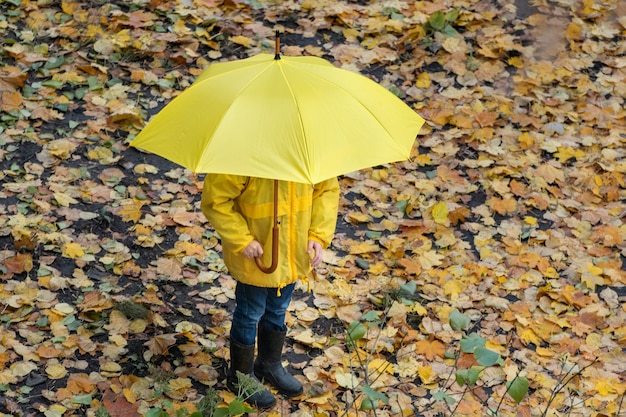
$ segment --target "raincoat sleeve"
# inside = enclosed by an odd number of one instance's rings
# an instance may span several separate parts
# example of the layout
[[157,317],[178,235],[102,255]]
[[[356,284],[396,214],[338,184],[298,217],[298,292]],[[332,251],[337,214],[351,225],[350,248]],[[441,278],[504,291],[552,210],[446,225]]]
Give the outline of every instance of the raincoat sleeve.
[[201,202],[201,210],[209,222],[219,235],[222,240],[227,242],[234,248],[237,253],[241,253],[254,239],[250,231],[245,219],[237,209],[235,199],[240,196],[246,186],[248,181],[248,177],[231,175],[217,174],[207,174],[205,178]]
[[332,178],[314,185],[312,207],[311,224],[309,230],[309,240],[315,240],[322,244],[323,247],[328,247],[333,239],[337,219],[340,190],[337,178]]

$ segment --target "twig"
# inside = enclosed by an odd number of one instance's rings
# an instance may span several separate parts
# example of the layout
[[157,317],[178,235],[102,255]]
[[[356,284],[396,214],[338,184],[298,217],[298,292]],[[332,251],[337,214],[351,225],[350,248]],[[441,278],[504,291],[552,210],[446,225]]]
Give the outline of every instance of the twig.
[[[506,395],[507,391],[508,393],[508,387],[504,394],[501,398],[495,411],[495,415],[497,415]],[[518,378],[519,378],[521,371],[521,369],[518,369],[518,370],[515,377],[511,382],[511,384]],[[507,344],[507,346],[508,348],[511,344],[514,336],[511,336]]]
[[[571,380],[579,375],[586,369],[593,365],[597,362],[598,358],[596,357],[593,361],[582,368],[576,372],[571,374],[569,369],[557,384],[551,393],[549,400],[543,413],[542,412],[542,417],[546,417],[549,409],[552,403],[555,399],[558,393],[564,388],[568,385]],[[569,378],[567,378],[569,374]]]
[[619,404],[618,409],[616,413],[616,416],[619,416],[621,412],[621,408],[624,401],[625,395],[626,397],[626,392],[622,394]]

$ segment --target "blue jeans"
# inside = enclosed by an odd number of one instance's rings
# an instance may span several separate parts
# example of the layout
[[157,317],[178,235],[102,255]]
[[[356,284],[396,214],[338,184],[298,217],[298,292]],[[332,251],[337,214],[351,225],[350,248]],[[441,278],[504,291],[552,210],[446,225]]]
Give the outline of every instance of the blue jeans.
[[244,284],[237,282],[235,294],[236,296],[236,307],[233,316],[230,337],[242,345],[254,345],[257,333],[257,326],[275,331],[286,331],[285,325],[284,325],[287,307],[289,306],[295,285],[295,282],[280,289],[280,297],[277,296],[277,288],[265,288]]

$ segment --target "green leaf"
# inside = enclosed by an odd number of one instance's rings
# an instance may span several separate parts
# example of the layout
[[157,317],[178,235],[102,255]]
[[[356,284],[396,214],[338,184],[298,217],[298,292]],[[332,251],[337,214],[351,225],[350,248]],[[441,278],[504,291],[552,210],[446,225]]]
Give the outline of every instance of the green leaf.
[[483,367],[478,367],[474,366],[468,369],[458,370],[455,375],[457,384],[461,387],[465,385],[465,384],[470,385],[475,385],[480,376],[480,372],[485,368]]
[[44,68],[47,69],[53,69],[61,67],[65,62],[65,59],[63,55],[59,56],[52,57],[45,63]]
[[362,316],[363,321],[364,320],[370,322],[372,322],[380,320],[380,316],[379,316],[378,312],[374,311],[375,310],[371,310]]
[[432,395],[432,398],[436,401],[444,401],[449,404],[455,403],[455,399],[443,391],[439,391]]
[[366,385],[362,388],[362,392],[369,398],[373,400],[378,400],[386,404],[388,404],[388,399],[386,395],[375,390],[370,386]]
[[375,390],[368,385],[366,385],[362,388],[362,392],[367,396],[363,400],[361,404],[360,409],[366,411],[373,410],[377,408],[381,405],[380,403],[388,404],[388,398],[383,394]]
[[213,417],[224,417],[229,416],[229,408],[223,407],[218,407],[213,414]]
[[160,408],[151,408],[146,412],[145,417],[163,417],[168,416],[167,412],[166,412]]
[[474,353],[475,349],[479,347],[484,347],[486,343],[485,339],[480,336],[475,332],[463,337],[460,342],[460,346],[463,352],[468,353]]
[[81,395],[76,395],[72,398],[72,402],[76,404],[89,405],[90,405],[93,399],[92,395],[90,394],[85,394]]
[[514,380],[507,384],[507,393],[514,399],[517,404],[519,404],[528,392],[529,386],[529,382],[527,378],[518,376]]
[[443,30],[446,24],[446,21],[444,13],[440,11],[437,11],[430,17],[429,21],[428,21],[432,28],[439,31]]
[[61,88],[63,86],[63,82],[62,81],[54,80],[49,80],[42,82],[40,85],[52,88],[57,89]]
[[414,295],[417,289],[417,285],[414,281],[410,281],[406,283],[399,286],[401,294],[402,295],[406,296],[409,295]]
[[355,261],[358,266],[362,269],[364,270],[368,270],[369,268],[369,262],[361,258],[356,258]]
[[471,322],[471,319],[455,309],[451,312],[449,316],[450,322],[451,327],[455,330],[466,330],[469,326]]
[[245,405],[243,401],[238,400],[234,400],[229,404],[228,409],[229,415],[233,416],[235,415],[239,415],[243,414],[247,412],[246,410],[247,408]]
[[408,200],[399,200],[395,205],[398,210],[403,213],[405,213],[408,206]]
[[350,324],[348,330],[348,335],[350,340],[355,341],[359,340],[365,336],[367,329],[361,322],[355,321],[351,323]]
[[447,25],[440,31],[446,35],[451,37],[457,35],[458,33],[459,32],[450,25]]
[[495,364],[499,361],[500,357],[498,353],[484,347],[480,346],[474,350],[474,356],[479,364],[483,366],[491,366]]
[[362,401],[360,406],[360,410],[367,411],[373,410],[377,408],[378,404],[376,400],[372,400],[368,397],[364,397]]
[[458,19],[459,15],[459,10],[457,9],[453,9],[445,14],[445,21],[450,22],[454,22]]

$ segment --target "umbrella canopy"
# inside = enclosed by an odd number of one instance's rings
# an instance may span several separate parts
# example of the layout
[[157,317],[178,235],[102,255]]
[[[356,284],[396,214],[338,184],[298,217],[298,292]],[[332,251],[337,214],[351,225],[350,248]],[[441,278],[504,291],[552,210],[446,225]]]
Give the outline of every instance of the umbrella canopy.
[[329,178],[368,167],[408,159],[417,134],[425,121],[400,99],[379,84],[357,73],[338,68],[322,58],[305,56],[291,57],[267,54],[261,54],[250,58],[210,65],[191,86],[155,115],[130,145],[157,154],[197,173],[223,173],[315,184]]

